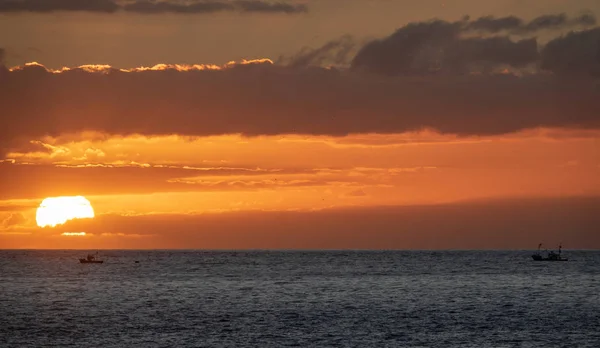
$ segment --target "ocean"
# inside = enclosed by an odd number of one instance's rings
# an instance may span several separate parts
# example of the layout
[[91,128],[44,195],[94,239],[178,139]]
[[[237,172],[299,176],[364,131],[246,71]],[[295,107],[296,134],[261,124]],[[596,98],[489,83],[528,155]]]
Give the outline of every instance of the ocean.
[[0,250],[0,347],[337,347],[600,347],[600,251],[564,251],[569,262],[535,262],[531,258],[532,251],[190,251],[99,251],[104,264],[80,264],[76,258],[86,256],[87,251],[48,251]]

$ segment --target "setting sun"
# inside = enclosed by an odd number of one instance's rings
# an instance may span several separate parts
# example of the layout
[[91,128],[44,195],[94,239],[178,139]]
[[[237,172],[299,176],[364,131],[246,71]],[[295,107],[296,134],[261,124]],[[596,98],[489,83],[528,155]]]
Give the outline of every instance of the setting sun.
[[50,197],[43,200],[36,212],[36,222],[39,227],[54,227],[58,225],[66,223],[68,220],[94,217],[94,211],[89,201],[85,198],[81,196],[75,196],[73,197]]

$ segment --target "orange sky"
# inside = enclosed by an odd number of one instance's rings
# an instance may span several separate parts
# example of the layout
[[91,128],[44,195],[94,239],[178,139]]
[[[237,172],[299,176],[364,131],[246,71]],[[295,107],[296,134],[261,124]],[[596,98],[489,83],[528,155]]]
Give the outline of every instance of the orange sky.
[[[82,247],[137,248],[188,247],[229,248],[217,224],[210,233],[199,231],[205,240],[195,238],[190,246],[187,241],[193,234],[186,230],[179,236],[179,223],[189,230],[189,219],[197,216],[199,225],[213,213],[221,219],[244,220],[237,215],[248,210],[260,215],[268,234],[278,231],[285,236],[287,228],[276,221],[278,210],[322,214],[344,207],[419,206],[442,206],[475,200],[477,206],[487,206],[497,199],[555,198],[600,195],[599,133],[550,130],[537,130],[504,136],[458,138],[425,132],[409,134],[348,136],[340,138],[287,136],[248,138],[235,135],[192,139],[176,137],[110,137],[100,140],[45,138],[30,152],[13,152],[6,155],[12,160],[0,163],[0,220],[5,221],[0,238],[5,247],[42,248]],[[35,227],[35,210],[43,198],[62,195],[85,195],[95,209],[96,217],[81,228],[88,231],[87,237],[59,236],[64,231],[81,231],[78,227],[64,226],[42,229]],[[397,227],[398,221],[389,221],[377,230],[353,231],[339,247],[370,248],[387,244],[361,241],[372,233],[387,233]],[[332,241],[318,243],[307,230],[307,237],[291,236],[295,243],[283,237],[277,241],[265,236],[264,247],[325,247],[337,247]],[[153,225],[137,222],[143,215],[166,218],[171,228],[152,231]],[[235,233],[245,233],[242,223],[222,229],[223,234],[231,235],[231,249],[244,247]],[[407,237],[387,246],[395,248],[428,247],[426,242]],[[516,235],[513,246],[526,247],[522,236]],[[251,237],[247,247],[260,248],[262,244]],[[475,246],[493,248],[495,244],[478,241]],[[584,247],[586,242],[579,237],[572,242]],[[119,216],[129,216],[131,220],[110,221]],[[411,226],[402,226],[398,233],[408,233]],[[322,233],[344,234],[327,230]],[[467,221],[464,230],[472,228]]]
[[[237,26],[248,21],[288,29],[293,24],[306,29],[289,36],[305,39],[283,43],[270,30],[253,48],[243,43],[249,39],[240,34],[227,45],[205,44],[215,51],[201,56],[185,48],[187,34],[172,32],[185,29],[187,18],[178,28],[171,13],[144,16],[134,13],[28,12],[0,13],[0,38],[11,44],[0,50],[0,248],[177,248],[242,249],[246,248],[409,249],[526,248],[561,242],[568,248],[600,248],[598,206],[600,194],[600,110],[598,80],[600,65],[593,57],[600,38],[600,30],[586,1],[581,1],[582,11],[552,14],[535,7],[522,8],[516,17],[496,18],[510,14],[510,1],[495,9],[464,0],[437,17],[448,21],[428,22],[433,14],[417,6],[410,8],[415,18],[391,19],[386,15],[392,2],[377,5],[353,2],[338,15],[345,33],[323,23],[334,8],[308,0],[306,12],[236,14],[237,8],[225,13],[188,14],[187,19],[204,15],[214,28],[230,27],[231,32],[216,36],[224,39],[239,31]],[[95,217],[50,228],[36,227],[36,209],[45,197],[85,195],[95,210]],[[31,33],[59,25],[55,21],[62,16],[74,27],[65,29],[73,35],[60,44],[63,54],[51,53]],[[118,43],[114,38],[127,18],[144,23],[145,31],[129,30]],[[369,19],[382,21],[370,29],[349,20],[360,16],[361,8]],[[32,56],[25,47],[33,47],[41,63],[24,65]],[[105,38],[91,48],[83,36]],[[148,40],[156,40],[164,55],[148,48]],[[1,27],[28,29],[13,35]],[[550,3],[558,11],[566,11],[559,0]],[[471,9],[472,18],[459,19]],[[131,49],[115,50],[126,43]],[[141,59],[138,52],[152,53]],[[85,236],[62,233],[85,232]],[[309,26],[321,22],[318,30]]]

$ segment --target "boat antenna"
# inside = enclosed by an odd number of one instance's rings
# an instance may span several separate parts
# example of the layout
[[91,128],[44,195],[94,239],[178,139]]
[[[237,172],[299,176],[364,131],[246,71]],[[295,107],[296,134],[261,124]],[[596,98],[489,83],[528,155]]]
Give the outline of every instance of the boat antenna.
[[562,241],[559,245],[559,256],[561,253],[562,245]]

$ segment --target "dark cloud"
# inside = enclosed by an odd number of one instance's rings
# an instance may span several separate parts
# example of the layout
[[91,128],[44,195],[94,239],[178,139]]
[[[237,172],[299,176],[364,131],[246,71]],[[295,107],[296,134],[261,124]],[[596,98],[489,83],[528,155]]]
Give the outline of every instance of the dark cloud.
[[[502,134],[535,127],[563,127],[594,128],[600,126],[600,92],[595,81],[585,78],[567,81],[549,74],[528,75],[520,77],[510,75],[408,76],[388,78],[320,68],[296,69],[268,64],[248,64],[214,71],[154,71],[93,73],[82,71],[69,71],[57,74],[35,66],[13,71],[0,81],[0,147],[6,149],[17,140],[27,142],[45,135],[55,136],[89,130],[110,134],[179,135],[200,136],[239,133],[246,135],[306,134],[340,136],[352,133],[395,133],[431,128],[447,133],[467,135]],[[477,56],[483,48],[485,56],[492,52],[478,43],[470,43],[459,50],[461,57]],[[519,64],[527,59],[500,49],[496,60]],[[529,47],[527,42],[515,45]],[[405,55],[397,53],[402,60]]]
[[276,13],[288,13],[292,14],[295,13],[308,12],[308,8],[305,4],[294,5],[289,3],[281,2],[275,2],[275,3],[256,0],[248,0],[246,1],[235,1],[235,5],[239,7],[243,12],[258,12],[267,13],[271,12]]
[[543,69],[564,75],[585,75],[600,76],[600,28],[595,28],[586,31],[572,32],[564,36],[555,39],[551,41],[542,49],[541,56],[541,65]]
[[551,15],[543,15],[538,17],[534,19],[526,25],[523,29],[527,32],[533,32],[538,31],[543,29],[554,28],[559,28],[563,26],[568,23],[566,14],[562,13],[563,14]]
[[[567,249],[582,249],[600,248],[600,215],[596,213],[600,202],[598,197],[584,198],[567,198],[524,200],[487,201],[425,206],[404,206],[341,208],[309,212],[245,212],[193,215],[149,215],[133,216],[101,215],[89,220],[73,220],[55,230],[54,234],[63,231],[84,231],[98,235],[105,233],[132,235],[147,234],[157,247],[166,248],[245,249],[524,249],[535,248],[541,240],[550,243],[562,241]],[[131,246],[139,249],[139,243]]]
[[338,39],[330,41],[322,46],[315,49],[306,48],[294,55],[288,58],[283,57],[280,61],[280,63],[285,64],[291,67],[304,67],[315,66],[338,65],[343,65],[348,63],[350,59],[350,55],[357,46],[357,44],[351,36],[344,36]]
[[520,18],[514,16],[510,16],[497,18],[493,16],[484,16],[470,22],[467,16],[462,23],[463,30],[468,31],[477,31],[489,33],[493,33],[506,32],[516,34],[522,34],[535,33],[542,30],[555,29],[563,29],[580,26],[584,27],[596,25],[596,17],[592,14],[583,14],[571,19],[564,13],[558,14],[543,15],[535,18],[528,22],[526,22]]
[[117,11],[120,7],[117,3],[111,0],[35,0],[0,0],[0,12],[33,12],[44,13],[58,11],[83,11],[92,12],[111,13]]
[[527,23],[524,27],[517,30],[518,31],[530,33],[548,29],[563,29],[571,27],[588,27],[596,25],[597,21],[595,15],[590,13],[588,14],[583,14],[570,20],[566,14],[562,13],[563,14],[547,15],[543,15],[538,17]]
[[511,67],[519,68],[524,67],[538,60],[537,43],[535,39],[526,39],[518,41],[512,41],[506,37],[492,37],[490,38],[470,38],[461,40],[455,45],[450,45],[445,48],[444,56],[433,66],[429,64],[422,66],[420,71],[424,72],[431,71],[431,68],[438,67],[440,71],[445,71],[465,73],[470,72],[473,68],[484,69],[492,69],[497,66],[507,65]]
[[352,61],[352,69],[390,75],[424,74],[435,73],[468,73],[481,66],[486,68],[505,65],[513,67],[523,67],[538,60],[537,43],[535,39],[527,39],[515,41],[505,36],[487,37],[462,37],[463,25],[459,22],[451,23],[437,20],[428,22],[412,23],[399,29],[387,38],[370,42],[359,51]]
[[520,34],[531,34],[546,29],[563,29],[580,26],[595,26],[596,20],[592,14],[585,14],[571,19],[565,14],[539,16],[526,24],[522,19],[513,16],[498,18],[487,16],[472,20],[467,17],[460,21],[450,22],[439,20],[411,23],[400,28],[388,37],[370,42],[361,48],[352,61],[352,69],[387,75],[440,74],[459,74],[500,70],[507,68],[520,69],[537,66],[540,61],[537,40],[533,38],[518,38]]
[[[6,55],[6,51],[5,49],[0,47],[0,82],[8,76],[8,69],[5,64]],[[1,141],[0,141],[0,145],[3,142]],[[0,155],[2,152],[0,149]],[[1,149],[1,145],[0,146]]]
[[399,29],[389,37],[371,42],[362,47],[352,61],[352,69],[390,75],[414,73],[438,69],[443,60],[443,48],[455,44],[461,31],[460,23],[451,23],[444,21],[437,20],[428,22],[416,23],[411,23]]
[[493,16],[485,16],[469,22],[467,17],[467,22],[464,27],[468,30],[474,30],[487,32],[491,33],[495,33],[508,30],[512,30],[523,27],[523,20],[517,17],[512,16],[497,18]]
[[587,14],[583,14],[578,17],[574,19],[574,22],[587,27],[591,26],[595,26],[597,24],[597,20],[594,14],[592,13],[585,13]]
[[272,13],[298,13],[307,12],[307,5],[297,5],[285,2],[268,2],[259,0],[219,1],[175,1],[160,1],[142,0],[131,2],[125,2],[110,0],[0,0],[0,13],[34,12],[41,13],[64,11],[79,11],[103,13],[111,13],[119,11],[124,11],[143,14],[175,13],[180,14],[193,14],[229,11]]
[[146,14],[171,13],[187,13],[191,14],[196,13],[207,13],[223,11],[231,11],[235,10],[235,6],[231,3],[218,1],[207,1],[188,3],[183,3],[164,1],[137,1],[123,6],[124,11]]

